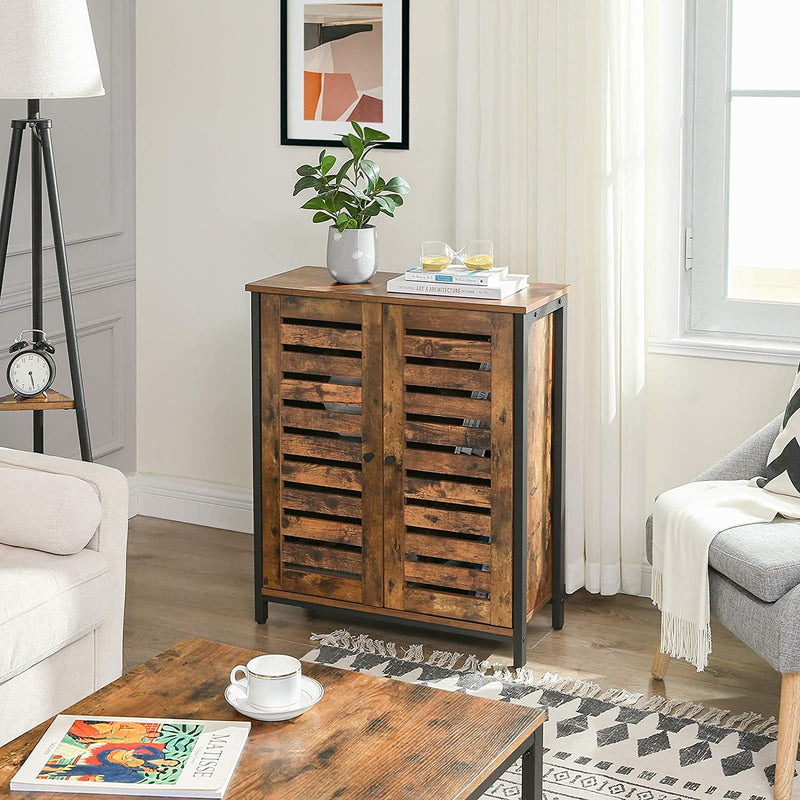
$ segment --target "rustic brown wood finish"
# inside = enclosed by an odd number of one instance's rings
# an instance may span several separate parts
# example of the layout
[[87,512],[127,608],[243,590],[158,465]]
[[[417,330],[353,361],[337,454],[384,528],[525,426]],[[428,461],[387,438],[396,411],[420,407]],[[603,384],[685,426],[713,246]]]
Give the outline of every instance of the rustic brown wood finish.
[[[554,372],[553,311],[560,311],[568,287],[532,284],[528,290],[501,302],[402,296],[385,292],[386,275],[378,275],[370,285],[344,286],[332,283],[323,269],[306,267],[247,286],[261,296],[261,479],[263,583],[256,589],[267,600],[332,604],[505,636],[520,635],[526,620],[553,596],[552,478],[551,473]],[[519,414],[527,415],[527,439],[514,441]],[[524,376],[514,375],[520,348],[524,351]],[[526,567],[517,563],[517,535],[525,539],[520,553]],[[517,487],[517,471],[526,469],[526,483]],[[520,601],[515,601],[517,582],[524,582]],[[526,339],[518,337],[525,320]]]
[[[470,797],[486,780],[498,775],[507,759],[532,744],[544,720],[544,711],[307,663],[303,671],[322,683],[327,692],[318,705],[297,719],[281,723],[252,723],[250,736],[226,796],[230,800],[332,800],[336,798],[359,800],[407,796],[420,800],[453,800]],[[231,667],[258,655],[256,651],[189,638],[64,712],[98,716],[118,715],[231,720],[244,719],[226,704],[223,694]],[[48,726],[50,720],[0,749],[0,800],[32,800],[41,794],[9,791],[10,781]],[[47,793],[54,800],[74,799],[74,793]]]

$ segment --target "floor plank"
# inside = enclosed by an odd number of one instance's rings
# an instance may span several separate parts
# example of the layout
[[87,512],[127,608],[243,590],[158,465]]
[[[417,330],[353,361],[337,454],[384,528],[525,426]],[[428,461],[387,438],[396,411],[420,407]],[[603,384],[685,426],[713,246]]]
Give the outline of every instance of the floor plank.
[[[471,636],[420,631],[379,619],[358,621],[333,610],[308,610],[271,603],[269,622],[261,627],[254,622],[252,612],[252,539],[250,535],[138,516],[130,521],[125,638],[125,666],[128,670],[190,635],[247,647],[300,656],[312,648],[308,638],[312,632],[324,633],[340,627],[401,644],[420,643],[433,648],[468,653],[510,664],[510,647]],[[718,624],[714,629],[714,649],[708,670],[701,674],[684,662],[672,661],[664,683],[650,679],[650,666],[659,636],[659,615],[647,599],[628,596],[602,597],[581,591],[567,598],[565,629],[557,633],[550,628],[549,606],[528,623],[529,666],[540,675],[547,670],[596,681],[599,685],[689,700],[737,712],[752,711],[767,715],[777,714],[780,679],[776,672]]]

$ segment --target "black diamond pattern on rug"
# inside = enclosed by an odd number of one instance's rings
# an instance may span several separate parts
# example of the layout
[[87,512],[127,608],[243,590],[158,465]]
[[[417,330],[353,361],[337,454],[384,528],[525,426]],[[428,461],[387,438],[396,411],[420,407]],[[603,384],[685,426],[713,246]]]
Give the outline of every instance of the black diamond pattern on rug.
[[664,730],[662,732],[637,740],[638,754],[641,757],[670,749],[671,745],[668,735]]
[[629,739],[628,725],[624,724],[619,724],[597,731],[597,741],[598,747],[614,744]]
[[700,741],[691,746],[683,748],[679,750],[679,758],[681,766],[685,767],[694,764],[712,757],[710,745],[705,741]]
[[580,715],[566,719],[558,721],[556,725],[557,739],[577,733],[585,732],[588,728],[588,717],[585,715]]
[[593,716],[597,716],[615,707],[610,703],[592,698],[582,698],[578,709],[578,713]]
[[724,774],[729,777],[750,769],[754,766],[753,756],[751,751],[741,751],[730,756],[725,757],[721,759],[721,765]]
[[731,734],[731,731],[717,726],[705,724],[698,724],[698,738],[713,743],[718,744]]
[[759,752],[773,740],[765,736],[759,734],[749,733],[739,733],[739,747],[744,750],[748,750],[752,752]]
[[659,730],[663,730],[674,733],[680,732],[683,728],[696,723],[691,720],[682,719],[666,716],[659,713],[659,721],[657,726]]

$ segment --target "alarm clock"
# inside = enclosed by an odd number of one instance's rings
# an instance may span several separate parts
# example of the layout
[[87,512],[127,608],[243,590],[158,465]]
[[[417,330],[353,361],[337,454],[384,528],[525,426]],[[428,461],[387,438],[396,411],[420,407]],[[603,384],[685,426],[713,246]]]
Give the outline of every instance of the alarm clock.
[[[51,386],[56,376],[56,365],[52,355],[56,350],[47,340],[46,334],[43,330],[33,329],[21,332],[8,351],[12,356],[7,369],[7,381],[14,394],[21,398],[31,398],[45,393]],[[42,333],[41,340],[30,343],[22,338],[25,333]]]

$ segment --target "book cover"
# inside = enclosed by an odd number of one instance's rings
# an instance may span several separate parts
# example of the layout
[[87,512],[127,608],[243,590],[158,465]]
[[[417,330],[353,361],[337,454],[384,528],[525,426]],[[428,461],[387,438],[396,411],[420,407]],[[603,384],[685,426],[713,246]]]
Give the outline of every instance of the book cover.
[[464,266],[455,265],[439,271],[426,271],[419,266],[405,270],[405,280],[438,283],[450,283],[468,285],[491,286],[498,286],[502,280],[508,276],[508,267],[497,267],[481,270],[472,270]]
[[497,286],[474,286],[458,284],[415,281],[405,280],[404,276],[400,275],[389,280],[386,285],[387,291],[391,293],[400,293],[463,297],[501,300],[525,288],[528,284],[528,275],[510,275]]
[[250,722],[239,722],[58,715],[12,780],[10,786],[11,790],[114,794],[169,797],[223,798],[242,752],[250,729]]

